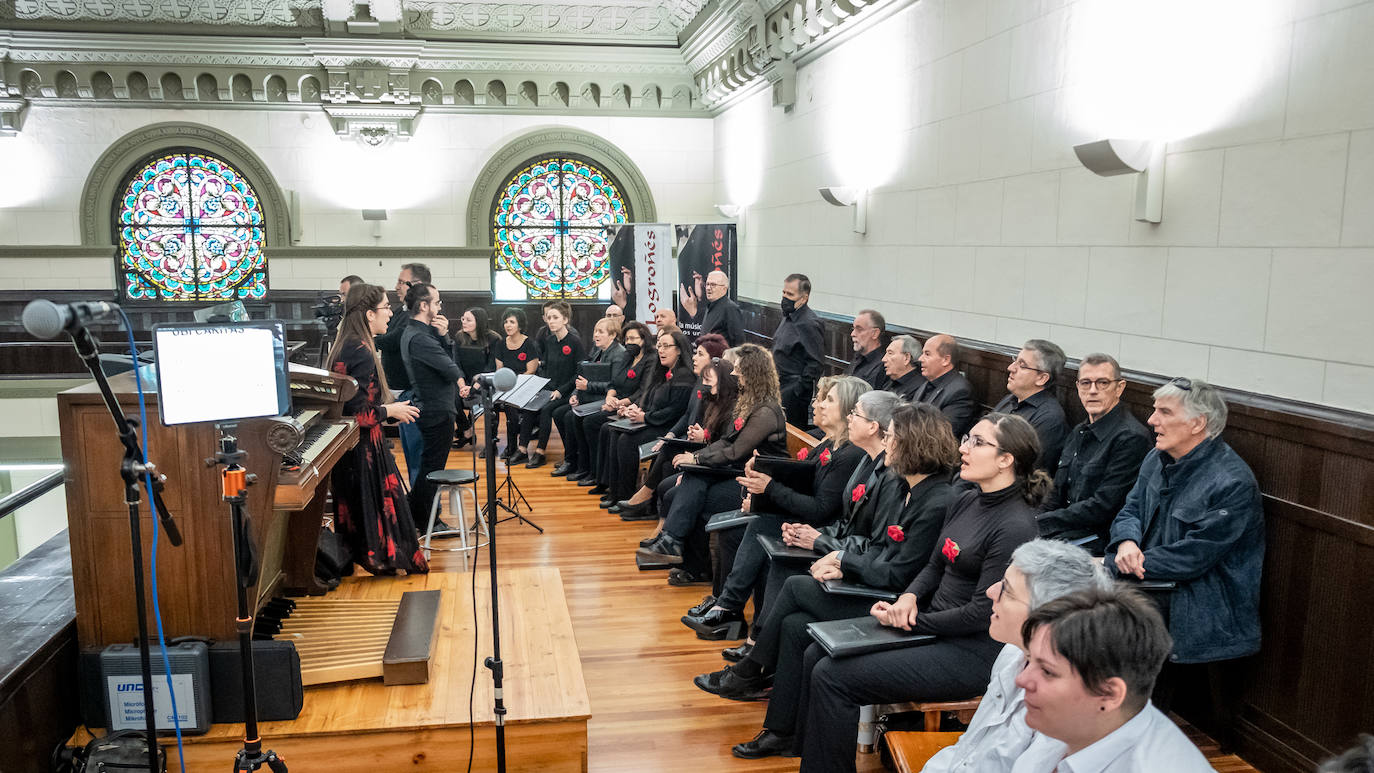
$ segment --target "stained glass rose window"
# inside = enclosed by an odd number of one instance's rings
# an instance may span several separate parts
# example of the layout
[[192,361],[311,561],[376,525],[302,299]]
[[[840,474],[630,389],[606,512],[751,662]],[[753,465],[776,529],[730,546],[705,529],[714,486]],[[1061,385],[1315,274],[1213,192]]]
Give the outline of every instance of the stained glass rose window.
[[496,300],[538,300],[558,298],[573,300],[609,299],[610,295],[608,249],[611,240],[606,227],[630,222],[630,212],[621,195],[619,185],[604,171],[584,159],[563,155],[538,158],[527,163],[506,182],[497,197],[493,214],[493,284]]
[[125,297],[131,300],[200,301],[263,300],[267,290],[267,263],[264,251],[264,216],[260,201],[248,181],[225,161],[194,150],[164,151],[134,170],[116,203],[115,221],[120,252],[119,281]]

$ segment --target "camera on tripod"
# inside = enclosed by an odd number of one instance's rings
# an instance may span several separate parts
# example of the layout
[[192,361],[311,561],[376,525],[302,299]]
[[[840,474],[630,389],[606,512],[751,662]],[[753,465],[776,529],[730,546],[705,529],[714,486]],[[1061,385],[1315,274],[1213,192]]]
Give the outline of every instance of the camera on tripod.
[[322,295],[312,307],[314,317],[321,320],[328,330],[331,336],[335,333],[344,313],[344,300],[338,293],[326,295]]

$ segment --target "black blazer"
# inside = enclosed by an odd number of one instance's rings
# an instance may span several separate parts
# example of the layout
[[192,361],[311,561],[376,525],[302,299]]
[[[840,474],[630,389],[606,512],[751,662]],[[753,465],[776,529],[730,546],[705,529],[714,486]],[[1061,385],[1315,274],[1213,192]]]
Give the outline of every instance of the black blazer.
[[700,335],[715,333],[722,335],[731,347],[740,346],[744,341],[744,327],[742,317],[742,312],[737,303],[725,295],[716,301],[705,303],[705,312],[701,321]]
[[814,542],[814,549],[819,555],[835,550],[859,548],[866,545],[870,536],[870,528],[877,512],[883,512],[897,508],[904,493],[901,479],[891,474],[886,466],[884,453],[876,458],[860,464],[842,492],[843,512],[841,518],[823,529]]
[[868,460],[866,451],[848,442],[836,449],[830,439],[809,450],[806,460],[814,464],[814,481],[811,494],[803,494],[775,480],[771,481],[763,493],[775,508],[784,513],[788,522],[803,522],[819,529],[832,523],[842,513],[845,499],[852,487],[845,487],[861,463]]
[[670,372],[672,377],[649,385],[640,398],[638,403],[645,413],[644,421],[647,429],[661,435],[678,420],[686,409],[693,389],[692,374],[691,369],[682,365]]
[[904,499],[896,509],[876,513],[871,525],[868,544],[843,553],[840,565],[845,577],[875,587],[896,591],[903,590],[927,563],[933,551],[952,497],[952,489],[944,473],[926,477],[914,487],[908,487],[903,479],[898,480]]
[[464,377],[462,370],[452,359],[430,325],[409,318],[404,325],[400,339],[400,351],[416,402],[422,412],[437,415],[443,413],[456,414],[457,380]]
[[954,435],[957,439],[969,431],[976,422],[976,403],[973,397],[971,383],[954,369],[945,374],[924,384],[916,393],[915,401],[928,403],[941,410],[952,425]]
[[786,456],[786,420],[780,405],[776,403],[755,406],[749,416],[727,421],[722,436],[695,453],[698,463],[719,467],[742,466],[756,449],[761,456]]

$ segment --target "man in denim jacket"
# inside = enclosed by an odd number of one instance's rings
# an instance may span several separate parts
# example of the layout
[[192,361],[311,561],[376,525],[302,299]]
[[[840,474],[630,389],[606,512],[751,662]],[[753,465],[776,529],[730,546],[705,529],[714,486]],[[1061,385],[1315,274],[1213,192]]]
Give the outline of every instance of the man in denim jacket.
[[1227,407],[1215,388],[1201,381],[1177,378],[1154,391],[1154,411],[1147,422],[1155,434],[1155,449],[1147,454],[1135,484],[1111,527],[1105,565],[1121,578],[1177,583],[1175,588],[1150,594],[1159,604],[1175,644],[1169,660],[1175,679],[1161,675],[1161,684],[1167,691],[1185,677],[1184,664],[1213,664],[1205,670],[1223,729],[1231,729],[1241,673],[1232,660],[1256,653],[1260,647],[1259,598],[1265,536],[1259,488],[1251,469],[1219,436],[1225,426]]

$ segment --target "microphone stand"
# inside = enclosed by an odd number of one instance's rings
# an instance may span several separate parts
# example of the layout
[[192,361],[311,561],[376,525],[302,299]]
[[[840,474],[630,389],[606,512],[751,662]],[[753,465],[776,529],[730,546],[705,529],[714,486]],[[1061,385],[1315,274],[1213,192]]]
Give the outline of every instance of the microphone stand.
[[480,390],[486,420],[484,424],[486,437],[486,498],[485,509],[488,529],[489,571],[490,578],[493,655],[485,659],[484,664],[492,673],[494,692],[494,715],[496,731],[497,761],[497,773],[506,773],[506,753],[504,729],[504,722],[507,711],[503,701],[503,665],[500,653],[498,574],[496,541],[498,506],[497,487],[495,482],[497,437],[496,424],[492,419],[493,402],[491,387]]
[[[172,546],[181,546],[181,536],[162,498],[162,492],[165,476],[158,473],[155,465],[144,459],[138,436],[138,422],[125,416],[100,365],[98,344],[87,328],[78,319],[68,331],[78,353],[95,380],[116,427],[124,452],[120,465],[120,476],[124,483],[125,502],[128,507],[136,611],[149,773],[161,773],[161,757],[157,739],[156,720],[152,695],[152,675],[144,580],[143,553],[139,508],[141,479],[151,475],[150,499]],[[164,670],[171,667],[164,663]]]

